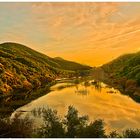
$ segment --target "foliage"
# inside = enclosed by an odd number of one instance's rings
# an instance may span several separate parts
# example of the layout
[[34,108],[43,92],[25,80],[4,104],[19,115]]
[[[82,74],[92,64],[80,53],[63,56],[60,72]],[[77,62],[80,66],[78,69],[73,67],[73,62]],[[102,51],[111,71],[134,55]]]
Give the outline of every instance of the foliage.
[[78,64],[78,63],[66,60],[63,59],[59,57],[57,57],[52,60],[54,61],[58,64],[61,69],[69,70],[76,71],[78,70],[84,72],[81,70],[89,70],[91,67],[84,65]]
[[118,58],[114,60],[109,63],[102,66],[102,68],[108,75],[111,80],[115,82],[118,88],[124,93],[129,95],[134,99],[137,101],[139,101],[140,93],[139,94],[140,82],[140,52],[136,52],[138,53],[129,54],[121,56]]
[[140,77],[139,78],[140,74],[140,52],[137,53],[131,54],[129,54],[121,56],[118,58],[109,63],[102,66],[103,69],[107,72],[112,74],[116,77],[123,77],[123,76],[127,78],[127,79],[131,79],[136,80],[139,85],[139,80],[138,80]]
[[51,138],[60,137],[64,137],[64,135],[65,137],[64,132],[65,134],[63,126],[61,119],[57,116],[57,111],[50,109],[46,109],[48,110],[43,110],[43,116],[44,124],[39,130],[38,128],[37,137],[47,138],[45,137]]
[[19,113],[15,115],[12,119],[0,119],[0,137],[3,138],[28,138],[32,137],[37,138],[140,138],[140,129],[127,129],[119,133],[116,131],[112,131],[109,133],[106,132],[103,120],[99,119],[93,121],[89,123],[88,120],[88,116],[79,116],[78,114],[78,110],[77,110],[72,106],[68,106],[68,111],[66,115],[63,119],[58,116],[56,110],[41,108],[33,110],[32,113],[35,117],[42,117],[44,121],[44,124],[38,128],[35,129],[34,126],[33,120],[29,119],[29,115],[24,117],[20,115],[23,115]]
[[[45,55],[35,51],[23,45],[15,43],[2,43],[4,44],[0,44],[0,75],[1,83],[9,85],[12,89],[14,86],[14,90],[18,90],[19,86],[17,85],[22,85],[19,87],[22,87],[23,85],[23,89],[26,88],[27,82],[29,86],[29,84],[31,84],[30,89],[31,87],[33,88],[37,86],[42,86],[45,82],[45,84],[52,81],[53,80],[57,77],[74,75],[75,71],[77,70],[81,71],[84,70],[88,70],[91,68],[88,66],[86,66],[73,62],[62,59],[51,58]],[[7,90],[3,90],[3,93],[7,93]],[[24,83],[25,84],[25,88],[24,85]]]
[[110,138],[121,138],[122,137],[117,131],[114,131],[110,132],[111,133],[107,136]]
[[138,129],[132,130],[134,129],[128,129],[123,132],[123,137],[128,138],[140,138],[140,130]]
[[20,118],[20,115],[22,114],[16,114],[14,118],[10,120],[8,119],[9,120],[0,119],[0,138],[24,138],[28,137],[26,138],[32,137],[33,129],[33,125],[32,120],[27,117],[26,117],[23,119]]
[[78,110],[76,110],[73,106],[69,106],[68,108],[68,112],[66,116],[65,115],[64,124],[65,124],[67,129],[66,136],[68,137],[72,137],[72,138],[76,137],[80,137],[80,136],[83,132],[87,124],[88,118],[87,116],[83,116],[79,117],[78,114]]
[[60,119],[57,115],[57,111],[49,108],[47,110],[43,109],[34,110],[33,113],[35,115],[42,116],[44,120],[44,124],[41,128],[36,131],[37,132],[36,137],[43,137],[51,138],[49,137],[58,138],[63,138],[65,137],[70,138],[91,137],[95,137],[99,138],[106,137],[104,127],[103,121],[101,120],[97,120],[93,122],[88,125],[88,116],[79,116],[78,114],[78,110],[76,110],[73,106],[69,106],[68,109],[67,115],[63,118],[65,119]]
[[83,136],[83,137],[87,138],[85,137],[92,138],[105,138],[106,136],[104,128],[104,124],[102,120],[98,119],[100,120],[95,120],[95,121],[90,123],[85,129],[84,135]]

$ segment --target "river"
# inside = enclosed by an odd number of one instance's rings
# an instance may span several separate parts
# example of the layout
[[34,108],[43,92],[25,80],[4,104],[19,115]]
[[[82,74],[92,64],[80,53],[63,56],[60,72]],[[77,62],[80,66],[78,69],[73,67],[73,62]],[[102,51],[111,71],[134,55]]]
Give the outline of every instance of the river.
[[116,130],[120,131],[125,129],[128,128],[139,128],[140,126],[140,104],[136,102],[129,97],[120,93],[118,90],[105,84],[101,82],[94,82],[94,80],[89,80],[89,81],[77,83],[77,84],[66,81],[61,81],[55,85],[51,87],[51,91],[45,95],[35,100],[24,106],[17,109],[12,115],[12,116],[17,112],[22,110],[23,111],[28,111],[22,114],[26,114],[25,113],[31,116],[30,111],[36,108],[43,107],[47,108],[48,107],[52,108],[57,110],[59,115],[63,117],[67,111],[69,105],[73,105],[76,109],[78,109],[80,115],[89,115],[90,120],[100,119],[104,119],[106,129],[108,132],[112,130]]

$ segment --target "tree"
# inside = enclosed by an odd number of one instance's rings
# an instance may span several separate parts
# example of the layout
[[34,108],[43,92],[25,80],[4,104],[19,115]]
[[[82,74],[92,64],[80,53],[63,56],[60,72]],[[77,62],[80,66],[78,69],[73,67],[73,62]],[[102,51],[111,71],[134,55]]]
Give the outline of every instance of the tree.
[[0,119],[0,138],[28,138],[32,136],[33,129],[32,125],[32,121],[27,115],[24,119],[20,118],[20,115],[22,114],[15,114],[14,118],[10,119],[12,120],[8,119]]
[[125,91],[125,88],[127,87],[125,87],[127,79],[126,77],[121,77],[118,82],[120,85],[123,91]]
[[82,133],[84,128],[85,128],[87,124],[88,116],[83,116],[79,117],[78,115],[78,111],[72,106],[69,106],[68,108],[68,112],[66,116],[65,117],[64,121],[67,127],[67,132],[66,134],[68,138],[80,137],[81,133]]
[[57,112],[58,111],[54,110],[48,108],[47,110],[43,110],[43,114],[44,124],[39,130],[38,128],[37,136],[35,137],[46,138],[61,138],[65,137],[64,129],[61,119],[57,116]]
[[44,125],[39,129],[37,131],[37,137],[50,138],[60,138],[67,137],[69,138],[80,137],[84,130],[87,124],[88,117],[87,116],[83,116],[79,117],[78,114],[78,112],[74,107],[70,106],[68,108],[68,112],[64,119],[62,121],[57,115],[57,111],[48,108],[47,110],[45,109],[40,110],[40,109],[37,110],[37,114],[36,111],[33,111],[33,112],[35,116],[38,114],[43,117],[44,121]]
[[140,129],[128,129],[123,132],[123,137],[126,138],[140,138]]
[[125,84],[126,89],[124,90],[128,93],[134,93],[135,90],[137,86],[137,82],[135,80],[129,79],[128,79]]
[[81,137],[90,138],[105,138],[106,137],[105,132],[104,125],[103,121],[99,119],[100,120],[95,120],[95,121],[90,123],[86,128],[83,136]]
[[110,138],[121,138],[120,134],[118,133],[116,132],[118,131],[114,131],[110,132],[111,133],[107,136]]

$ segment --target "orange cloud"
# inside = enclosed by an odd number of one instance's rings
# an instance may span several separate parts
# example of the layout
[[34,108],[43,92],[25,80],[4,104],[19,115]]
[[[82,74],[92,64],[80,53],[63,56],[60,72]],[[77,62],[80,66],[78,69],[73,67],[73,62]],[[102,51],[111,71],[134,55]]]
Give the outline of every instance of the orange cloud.
[[[140,41],[140,3],[132,3],[102,2],[98,3],[92,2],[76,2],[64,3],[66,2],[56,3],[43,2],[41,3],[15,3],[9,4],[5,4],[5,6],[1,5],[0,11],[3,10],[6,15],[0,16],[1,18],[8,16],[5,20],[0,23],[0,27],[6,27],[6,24],[10,25],[8,29],[3,31],[6,33],[1,34],[0,37],[4,40],[9,39],[13,41],[20,42],[26,44],[39,51],[51,56],[60,56],[64,58],[91,65],[100,65],[107,62],[116,57],[124,53],[131,52],[139,50]],[[10,5],[12,9],[19,10],[16,16],[16,20],[19,22],[15,22],[16,24],[12,25],[9,17],[14,17],[15,13],[9,12],[7,15],[6,11],[10,9]]]

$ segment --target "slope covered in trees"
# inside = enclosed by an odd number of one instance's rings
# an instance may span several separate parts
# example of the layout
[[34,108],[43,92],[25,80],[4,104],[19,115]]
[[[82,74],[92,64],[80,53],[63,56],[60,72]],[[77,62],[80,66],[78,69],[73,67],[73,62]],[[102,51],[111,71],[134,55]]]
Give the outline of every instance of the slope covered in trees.
[[81,66],[82,65],[71,61],[65,60],[64,59],[59,57],[56,57],[52,60],[54,61],[63,69],[76,71],[79,70],[83,70],[87,69],[88,71],[89,67],[85,67]]
[[107,64],[103,65],[102,67],[105,73],[106,72],[108,74],[109,78],[111,78],[114,83],[119,85],[119,88],[127,94],[134,97],[135,96],[139,101],[140,97],[140,52],[138,52],[136,53],[123,55]]
[[49,85],[55,78],[60,77],[69,77],[74,76],[77,72],[78,71],[89,70],[90,68],[89,66],[85,66],[80,64],[62,59],[50,58],[52,57],[47,56],[29,48],[23,45],[15,43],[2,43],[4,44],[0,44],[0,96],[1,104],[3,104],[3,101],[8,104],[11,100],[17,100],[21,99],[23,102],[25,96],[27,97],[31,92],[32,90],[37,89],[45,85]]

